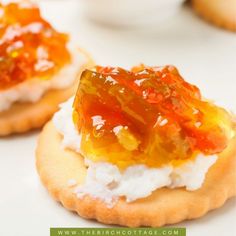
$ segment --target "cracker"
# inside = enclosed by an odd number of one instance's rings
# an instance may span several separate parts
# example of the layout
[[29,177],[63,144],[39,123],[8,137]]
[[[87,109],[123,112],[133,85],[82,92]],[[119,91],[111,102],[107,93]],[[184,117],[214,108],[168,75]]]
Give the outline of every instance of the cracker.
[[195,10],[200,16],[204,18],[208,21],[218,26],[232,31],[236,31],[236,4],[235,0],[226,0],[228,1],[222,0],[213,0],[215,1],[209,0],[193,0],[193,6]]
[[86,68],[92,67],[94,65],[93,61],[87,52],[86,52],[81,49],[77,52],[83,54],[87,59],[85,63],[81,66],[78,72],[78,79],[69,87],[65,89],[55,90],[50,90],[44,94],[44,96],[38,101],[34,103],[16,103],[11,106],[8,110],[0,112],[0,136],[5,136],[14,133],[22,133],[33,129],[42,127],[52,116],[58,109],[58,105],[66,100],[73,95],[74,95],[77,89],[78,83],[79,78],[83,70]]
[[57,132],[55,127],[51,121],[44,128],[40,136],[36,153],[36,163],[38,172],[42,181],[54,199],[62,203],[65,208],[76,212],[81,216],[88,219],[95,219],[100,222],[108,224],[114,224],[132,227],[145,226],[158,227],[167,224],[173,224],[188,219],[192,219],[200,217],[204,215],[209,211],[223,205],[228,198],[236,195],[236,137],[229,146],[220,156],[216,163],[210,169],[206,176],[206,179],[201,189],[192,192],[187,191],[183,188],[172,189],[164,188],[159,189],[154,192],[149,197],[137,200],[128,204],[124,199],[120,199],[116,205],[112,208],[108,208],[106,204],[99,199],[95,199],[88,195],[83,198],[77,198],[73,192],[73,188],[68,185],[68,181],[72,179],[79,184],[85,182],[86,172],[86,168],[84,164],[83,157],[74,151],[67,149],[63,150],[61,146],[61,135]]

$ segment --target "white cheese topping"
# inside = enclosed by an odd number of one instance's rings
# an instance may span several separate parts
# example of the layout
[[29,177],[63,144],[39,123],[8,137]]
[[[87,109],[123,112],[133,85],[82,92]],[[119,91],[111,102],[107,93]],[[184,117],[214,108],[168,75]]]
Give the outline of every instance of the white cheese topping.
[[[174,188],[181,187],[186,187],[187,190],[192,191],[200,188],[204,182],[205,176],[209,168],[217,161],[217,155],[207,156],[200,154],[194,160],[190,160],[179,166],[175,167],[171,165],[166,165],[159,168],[150,168],[144,165],[133,165],[122,171],[115,165],[105,162],[93,162],[85,158],[85,163],[88,167],[86,179],[84,184],[79,186],[75,187],[74,192],[78,197],[82,197],[88,194],[94,198],[98,198],[107,203],[107,205],[112,207],[120,196],[124,196],[127,202],[129,202],[149,196],[154,190],[164,187]],[[54,115],[53,121],[57,131],[63,135],[62,144],[64,148],[69,148],[77,152],[81,153],[80,148],[81,137],[75,128],[72,119],[72,109],[73,97],[65,103],[61,105],[61,110]]]
[[57,131],[63,135],[62,144],[63,148],[69,148],[76,151],[76,152],[80,152],[80,149],[81,137],[75,128],[74,125],[72,118],[72,114],[73,110],[72,108],[74,97],[71,97],[67,102],[60,104],[60,111],[54,114],[53,121],[53,122],[57,129]]
[[[31,102],[33,103],[39,100],[48,90],[55,89],[61,89],[69,87],[75,80],[80,67],[86,61],[85,56],[77,52],[75,47],[69,46],[72,57],[72,62],[68,65],[63,68],[49,80],[43,80],[39,78],[34,78],[30,80],[25,81],[13,87],[6,90],[0,91],[0,112],[9,109],[13,103],[18,102]],[[43,66],[42,61],[40,66]]]

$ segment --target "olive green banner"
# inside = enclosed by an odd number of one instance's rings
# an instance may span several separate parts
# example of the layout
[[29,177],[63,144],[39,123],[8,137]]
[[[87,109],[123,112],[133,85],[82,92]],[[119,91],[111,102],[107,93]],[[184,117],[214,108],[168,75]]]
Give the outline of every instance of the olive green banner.
[[50,236],[186,236],[186,229],[184,228],[51,228],[50,231]]

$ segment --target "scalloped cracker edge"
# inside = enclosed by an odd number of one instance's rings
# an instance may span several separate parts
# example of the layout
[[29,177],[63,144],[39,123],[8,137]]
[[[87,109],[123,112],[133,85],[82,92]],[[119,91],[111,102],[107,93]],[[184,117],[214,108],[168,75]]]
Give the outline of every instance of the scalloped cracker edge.
[[236,32],[236,4],[235,0],[226,0],[228,1],[222,0],[213,0],[215,1],[209,0],[193,0],[192,2],[194,10],[198,13],[197,14],[209,22],[214,24],[217,26]]
[[92,67],[94,63],[90,56],[87,52],[82,49],[78,49],[78,53],[82,54],[86,58],[86,62],[80,66],[78,73],[78,77],[73,84],[69,87],[65,89],[55,90],[50,90],[38,101],[34,103],[16,103],[11,106],[8,110],[0,112],[0,137],[9,135],[15,133],[23,133],[33,129],[39,128],[43,126],[52,116],[58,109],[58,105],[68,99],[75,94],[78,86],[78,82],[81,74],[84,69]]
[[36,163],[38,172],[43,183],[54,199],[62,203],[65,208],[76,212],[84,218],[93,219],[106,224],[113,224],[132,227],[146,226],[159,227],[168,224],[173,224],[188,219],[192,219],[201,217],[211,210],[222,206],[228,198],[236,195],[236,137],[224,152],[219,157],[216,163],[209,169],[203,186],[198,190],[190,192],[182,188],[171,189],[165,188],[159,189],[152,193],[149,197],[137,200],[128,204],[124,199],[120,199],[116,205],[112,208],[108,208],[106,204],[99,199],[95,199],[88,195],[83,198],[77,198],[73,192],[73,188],[68,186],[68,180],[73,179],[79,184],[84,182],[86,175],[86,166],[85,168],[83,157],[71,150],[61,148],[61,136],[56,130],[52,122],[49,122],[44,128],[39,138],[36,154]]

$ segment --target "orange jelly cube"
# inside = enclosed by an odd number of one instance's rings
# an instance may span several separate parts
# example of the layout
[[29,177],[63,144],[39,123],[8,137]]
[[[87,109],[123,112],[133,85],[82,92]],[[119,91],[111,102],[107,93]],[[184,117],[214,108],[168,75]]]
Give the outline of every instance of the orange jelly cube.
[[232,117],[224,110],[202,99],[199,89],[195,86],[184,81],[176,68],[172,66],[158,67],[149,67],[141,65],[128,71],[121,68],[101,67],[96,67],[95,71],[85,70],[82,75],[80,83],[74,103],[74,122],[82,137],[81,150],[86,157],[96,161],[106,161],[117,165],[122,168],[134,164],[145,164],[149,166],[160,166],[164,164],[171,163],[177,164],[183,161],[194,157],[200,152],[206,155],[216,154],[224,150],[234,134]]
[[35,4],[23,1],[20,3],[10,3],[6,5],[0,4],[0,85],[0,90],[5,90],[26,80],[31,79],[36,77],[40,79],[49,79],[65,65],[70,62],[71,57],[66,45],[68,41],[68,36],[58,32],[46,21],[41,17],[39,9]]

